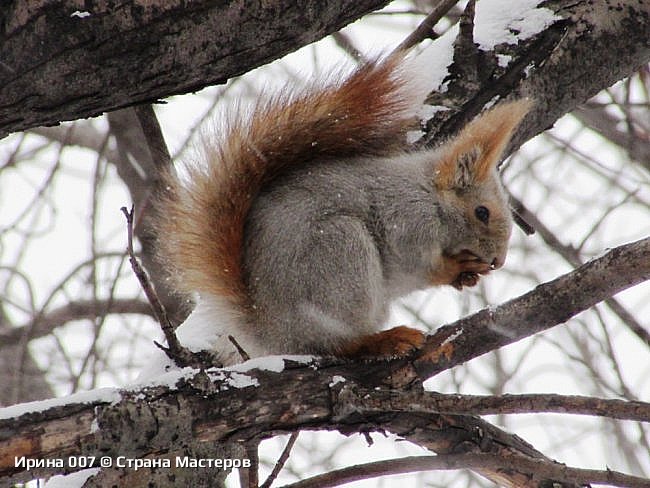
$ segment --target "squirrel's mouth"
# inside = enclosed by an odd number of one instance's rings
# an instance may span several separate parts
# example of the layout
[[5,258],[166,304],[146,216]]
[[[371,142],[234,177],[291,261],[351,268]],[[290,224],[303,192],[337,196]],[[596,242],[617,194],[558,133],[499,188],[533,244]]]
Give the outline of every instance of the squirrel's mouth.
[[497,262],[496,258],[489,263],[475,253],[467,249],[463,249],[458,255],[458,261],[461,263],[471,265],[467,267],[472,269],[470,271],[482,274],[487,274],[491,271],[495,270]]
[[481,275],[487,275],[496,268],[496,259],[490,263],[486,262],[482,257],[467,249],[463,249],[458,253],[452,256],[460,266],[460,272],[450,284],[459,290],[465,287],[471,287],[476,285],[479,281]]

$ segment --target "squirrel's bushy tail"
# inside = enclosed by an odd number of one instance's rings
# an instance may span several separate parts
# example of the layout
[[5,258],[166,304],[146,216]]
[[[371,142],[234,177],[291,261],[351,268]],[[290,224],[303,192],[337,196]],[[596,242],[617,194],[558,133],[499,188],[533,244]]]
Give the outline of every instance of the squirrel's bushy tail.
[[414,61],[400,53],[379,61],[363,65],[342,81],[323,86],[310,87],[295,94],[283,93],[256,104],[248,117],[237,115],[225,121],[222,133],[203,138],[202,160],[186,164],[182,176],[170,176],[157,204],[159,253],[165,266],[171,267],[179,291],[219,296],[238,306],[246,306],[247,295],[242,276],[242,260],[244,224],[252,202],[265,183],[288,168],[316,160],[339,159],[349,157],[386,155],[406,146],[406,131],[413,126],[416,114],[428,92]]

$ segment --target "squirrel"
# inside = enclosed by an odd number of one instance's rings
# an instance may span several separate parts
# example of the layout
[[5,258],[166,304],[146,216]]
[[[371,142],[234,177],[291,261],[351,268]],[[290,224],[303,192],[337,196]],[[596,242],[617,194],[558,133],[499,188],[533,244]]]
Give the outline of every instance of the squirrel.
[[170,173],[157,203],[159,254],[181,292],[199,294],[198,305],[179,331],[193,327],[215,334],[233,352],[223,353],[225,365],[239,361],[234,346],[222,339],[230,334],[250,357],[272,354],[316,354],[355,358],[401,356],[423,344],[423,332],[403,325],[381,332],[390,302],[415,290],[446,284],[460,289],[476,285],[480,277],[504,265],[512,224],[510,212],[496,169],[513,132],[532,105],[527,98],[500,104],[476,117],[456,135],[435,148],[413,149],[407,141],[407,132],[417,126],[417,115],[432,87],[427,84],[426,62],[401,52],[363,64],[343,80],[327,84],[320,83],[293,94],[281,93],[256,103],[250,114],[233,113],[225,122],[219,138],[204,137],[199,147],[200,159],[185,165],[183,174]]

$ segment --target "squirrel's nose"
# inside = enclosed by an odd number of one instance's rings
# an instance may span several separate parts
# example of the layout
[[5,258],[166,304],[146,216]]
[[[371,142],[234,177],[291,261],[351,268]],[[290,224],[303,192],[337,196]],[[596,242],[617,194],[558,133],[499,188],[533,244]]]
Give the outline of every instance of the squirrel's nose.
[[493,250],[494,254],[493,253],[493,258],[490,263],[490,268],[493,270],[501,268],[505,264],[507,253],[507,248],[503,247],[505,248]]

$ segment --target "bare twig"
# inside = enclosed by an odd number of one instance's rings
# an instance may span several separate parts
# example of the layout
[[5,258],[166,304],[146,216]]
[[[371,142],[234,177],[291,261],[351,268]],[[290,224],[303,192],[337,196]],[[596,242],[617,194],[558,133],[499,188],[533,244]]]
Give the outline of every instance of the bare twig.
[[29,334],[30,340],[50,334],[55,329],[64,325],[68,322],[112,314],[139,314],[152,316],[151,307],[143,300],[114,298],[110,300],[84,300],[72,301],[60,307],[48,312],[43,312],[24,325],[0,330],[0,349],[20,343],[21,339],[25,334]]
[[241,357],[243,361],[248,361],[250,358],[249,354],[245,351],[232,335],[228,335],[229,340],[237,350]]
[[284,466],[289,457],[291,451],[298,437],[299,432],[293,432],[290,436],[284,449],[270,474],[264,482],[259,488],[270,488],[273,483]]
[[528,236],[535,234],[535,227],[528,222],[518,211],[511,207],[511,213],[514,223]]
[[[580,255],[579,251],[573,246],[562,243],[559,239],[534,213],[527,209],[523,202],[510,195],[510,200],[519,212],[523,213],[527,222],[531,222],[533,227],[538,231],[540,236],[548,246],[554,250],[566,261],[575,266],[583,265],[583,260]],[[643,327],[629,311],[614,297],[609,297],[604,301],[607,305],[637,337],[648,346],[650,347],[650,331]]]
[[619,129],[621,121],[614,116],[606,107],[596,102],[592,102],[578,107],[570,114],[585,125],[599,134],[604,138],[620,147],[628,153],[629,157],[641,164],[641,165],[650,171],[650,145],[646,135],[645,141],[643,135],[639,131],[631,130],[623,131]]
[[134,106],[134,111],[142,129],[148,147],[151,155],[152,161],[157,168],[165,169],[171,167],[171,158],[166,144],[157,118],[151,104]]
[[259,462],[258,449],[259,443],[254,440],[245,445],[246,458],[250,460],[250,467],[245,469],[240,469],[240,484],[242,488],[258,488]]
[[650,422],[650,403],[615,399],[608,399],[569,395],[547,394],[495,395],[472,395],[450,394],[417,390],[402,391],[386,388],[361,388],[348,382],[338,395],[347,408],[353,408],[361,414],[371,414],[391,411],[395,412],[434,413],[460,415],[485,415],[541,413],[554,413],[598,416],[621,420],[629,420],[643,422]]
[[75,131],[70,135],[68,135],[68,127],[64,125],[60,126],[44,127],[36,127],[29,130],[28,134],[34,134],[52,141],[56,141],[62,143],[67,143],[68,146],[77,146],[89,149],[96,152],[102,151],[102,154],[109,162],[114,163],[118,158],[117,152],[114,148],[105,147],[105,134],[95,127],[91,120],[79,120],[74,123]]
[[605,483],[611,486],[633,488],[649,488],[650,480],[610,470],[596,470],[572,468],[562,464],[519,456],[505,457],[492,454],[450,454],[433,456],[416,456],[357,465],[316,476],[286,486],[283,488],[315,488],[336,486],[373,477],[429,470],[451,470],[467,468],[477,470],[511,469],[517,471],[534,473],[534,486],[541,486],[540,482],[545,480],[574,483],[583,486],[592,483]]
[[364,61],[366,58],[362,52],[358,49],[356,47],[352,41],[349,36],[344,33],[339,31],[332,34],[332,38],[341,49],[345,52],[356,62]]
[[401,42],[395,50],[395,52],[409,49],[423,40],[428,38],[435,39],[437,36],[433,29],[440,19],[444,17],[447,13],[457,2],[457,0],[441,0],[432,11],[418,26],[405,40]]
[[174,328],[145,271],[136,258],[133,247],[133,221],[134,211],[133,206],[129,211],[125,206],[120,209],[125,215],[127,222],[127,233],[128,237],[127,250],[132,268],[135,273],[161,327],[166,339],[168,346],[166,347],[154,341],[154,342],[177,366],[182,367],[194,365],[199,367],[203,365],[201,359],[188,349],[181,345],[174,331]]

